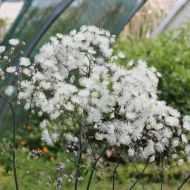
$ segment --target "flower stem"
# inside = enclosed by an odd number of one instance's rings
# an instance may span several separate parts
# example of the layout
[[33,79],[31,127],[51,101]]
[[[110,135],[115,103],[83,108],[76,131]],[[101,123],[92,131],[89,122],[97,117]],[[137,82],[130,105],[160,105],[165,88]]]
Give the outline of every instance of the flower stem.
[[82,125],[80,125],[79,130],[79,144],[77,158],[77,169],[75,181],[75,188],[73,189],[78,190],[78,186],[80,171],[80,166],[82,155]]
[[113,173],[112,174],[112,190],[115,190],[115,174],[119,165],[119,161],[121,160],[118,159],[116,166],[114,169]]
[[164,178],[163,174],[164,176],[163,170],[164,164],[163,166],[164,162],[163,164],[164,161],[163,160],[164,158],[162,153],[161,156],[161,170],[160,175],[161,179],[160,190],[163,190],[163,176]]
[[145,170],[148,165],[149,161],[149,159],[148,159],[145,165],[145,166],[139,176],[133,184],[129,189],[132,190],[136,185],[140,179],[143,174]]
[[12,153],[12,157],[13,161],[12,159],[13,171],[14,177],[16,190],[19,190],[17,175],[16,164],[16,126],[15,113],[13,107],[11,103],[9,103],[12,113],[13,119],[13,142]]
[[9,102],[6,98],[1,95],[0,96],[10,107],[12,113],[13,121],[13,131],[12,129],[13,137],[12,152],[12,161],[13,173],[14,177],[15,185],[16,190],[19,190],[18,180],[17,177],[16,162],[16,121],[15,114],[12,104],[12,102]]
[[181,185],[176,189],[179,190],[187,183],[187,182],[190,178],[190,173],[185,179]]
[[89,190],[91,183],[95,168],[98,162],[103,155],[107,147],[107,145],[102,151],[98,158],[96,159],[92,167],[92,168],[89,178],[86,190]]

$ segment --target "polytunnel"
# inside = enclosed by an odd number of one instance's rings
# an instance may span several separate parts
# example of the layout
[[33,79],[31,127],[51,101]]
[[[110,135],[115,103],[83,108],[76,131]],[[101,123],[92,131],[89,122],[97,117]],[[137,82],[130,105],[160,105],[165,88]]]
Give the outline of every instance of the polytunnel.
[[[112,34],[119,35],[124,27],[138,10],[147,0],[100,0],[44,0],[25,0],[22,8],[18,16],[3,40],[2,44],[7,45],[9,38],[17,38],[21,41],[25,41],[26,45],[23,51],[25,56],[33,57],[38,50],[44,42],[48,41],[51,36],[57,33],[67,33],[74,28],[78,29],[81,25],[93,25],[104,28],[109,30]],[[0,117],[1,123],[3,123],[4,118],[10,117],[10,113],[7,111],[5,112],[6,107],[4,101],[0,100]],[[23,122],[21,115],[19,110],[15,112],[17,113],[19,122]],[[15,65],[18,61],[15,57]],[[1,129],[0,127],[0,135],[1,133]],[[7,121],[11,121],[11,119]]]

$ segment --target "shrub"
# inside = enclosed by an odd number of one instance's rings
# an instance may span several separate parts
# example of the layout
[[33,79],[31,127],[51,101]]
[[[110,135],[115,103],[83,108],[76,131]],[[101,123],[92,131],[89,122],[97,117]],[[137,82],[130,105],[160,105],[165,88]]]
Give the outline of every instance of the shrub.
[[[183,114],[190,114],[190,58],[189,60],[190,54],[190,26],[189,24],[177,31],[164,33],[155,39],[142,39],[137,42],[122,38],[119,38],[115,46],[115,51],[119,50],[127,53],[126,59],[141,59],[146,60],[149,65],[156,67],[158,71],[162,74],[159,85],[160,94],[160,98],[165,100],[169,104],[177,109]],[[126,61],[125,59],[120,60],[120,64],[125,65]]]

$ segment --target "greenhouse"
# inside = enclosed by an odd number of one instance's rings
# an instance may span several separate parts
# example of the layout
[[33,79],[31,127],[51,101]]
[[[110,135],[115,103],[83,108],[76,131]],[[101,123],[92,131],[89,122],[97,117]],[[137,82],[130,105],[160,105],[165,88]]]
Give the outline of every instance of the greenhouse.
[[190,7],[189,0],[51,0],[0,0],[0,190],[45,190],[66,189],[83,190],[152,190],[190,190],[190,185],[190,45],[190,18],[188,14]]

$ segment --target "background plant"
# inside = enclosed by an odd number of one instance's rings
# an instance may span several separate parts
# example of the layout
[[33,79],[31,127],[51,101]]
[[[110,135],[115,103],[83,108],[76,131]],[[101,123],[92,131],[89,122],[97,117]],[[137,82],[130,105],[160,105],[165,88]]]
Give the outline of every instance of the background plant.
[[6,20],[0,18],[0,41],[1,41],[4,35],[6,30],[7,24]]
[[136,60],[139,59],[147,60],[148,66],[154,66],[162,75],[159,84],[159,97],[167,101],[169,105],[170,105],[179,110],[183,114],[190,114],[190,100],[189,96],[190,92],[190,63],[189,59],[190,51],[189,41],[190,31],[190,26],[188,23],[186,26],[176,31],[167,32],[160,34],[157,38],[153,39],[147,39],[143,38],[139,41],[135,41],[125,38],[121,36],[117,42],[115,46],[115,51],[126,51],[126,59],[120,61],[121,65],[125,66],[125,61],[132,59]]
[[172,7],[176,2],[176,0],[167,0],[169,1],[161,0],[149,0],[151,1],[147,1],[143,7],[139,10],[127,25],[124,30],[124,35],[132,40],[139,40],[142,38],[148,38],[152,35],[151,34],[158,26],[166,16],[169,12]]

